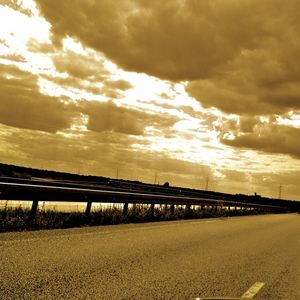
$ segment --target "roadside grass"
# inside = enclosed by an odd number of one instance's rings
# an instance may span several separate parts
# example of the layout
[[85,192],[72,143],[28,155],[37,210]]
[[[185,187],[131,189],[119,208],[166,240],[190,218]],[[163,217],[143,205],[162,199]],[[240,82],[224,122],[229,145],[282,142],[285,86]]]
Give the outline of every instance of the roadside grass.
[[201,210],[200,206],[197,208],[187,209],[183,206],[175,206],[174,211],[164,205],[156,205],[152,215],[150,205],[137,205],[130,206],[126,214],[123,213],[123,209],[119,206],[101,206],[91,211],[90,216],[86,216],[85,212],[65,212],[52,209],[39,209],[34,219],[30,219],[30,208],[18,207],[10,207],[4,206],[0,211],[0,232],[21,231],[29,230],[52,229],[77,227],[88,226],[109,225],[127,223],[135,223],[152,222],[173,220],[209,218],[258,214],[258,212],[243,210],[229,211],[225,208]]

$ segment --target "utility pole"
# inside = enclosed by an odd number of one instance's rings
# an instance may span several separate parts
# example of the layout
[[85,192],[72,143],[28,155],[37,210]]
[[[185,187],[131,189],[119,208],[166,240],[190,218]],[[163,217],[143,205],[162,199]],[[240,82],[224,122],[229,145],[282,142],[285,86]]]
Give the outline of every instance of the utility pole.
[[207,175],[206,181],[205,190],[208,191],[209,183],[209,179]]
[[281,199],[282,195],[282,186],[280,183],[279,190],[279,195],[278,199]]
[[157,181],[157,173],[155,173],[154,182],[155,185]]
[[119,177],[119,171],[117,167],[116,174],[116,179],[120,178]]

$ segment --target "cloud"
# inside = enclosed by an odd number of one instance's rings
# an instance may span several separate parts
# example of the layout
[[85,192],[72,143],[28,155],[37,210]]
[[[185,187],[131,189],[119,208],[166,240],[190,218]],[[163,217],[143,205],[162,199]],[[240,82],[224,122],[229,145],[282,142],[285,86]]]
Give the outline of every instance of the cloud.
[[0,65],[0,119],[0,123],[15,127],[46,131],[47,132],[54,132],[71,127],[72,120],[75,115],[72,105],[65,103],[58,98],[45,95],[40,92],[37,82],[37,76],[12,66]]
[[187,88],[191,96],[195,97],[206,107],[215,107],[228,113],[261,115],[285,112],[294,109],[298,109],[300,105],[300,71],[295,62],[300,53],[299,22],[298,13],[300,6],[299,1],[291,0],[287,3],[277,0],[245,0],[241,1],[231,0],[225,1],[221,0],[201,1],[188,0],[184,1],[154,1],[134,0],[112,1],[64,1],[42,0],[37,3],[41,12],[52,25],[53,40],[58,43],[64,36],[70,36],[80,40],[83,44],[100,52],[124,69],[140,72],[175,81],[182,80],[190,81]]
[[240,117],[240,130],[245,133],[250,133],[254,132],[256,125],[260,123],[260,120],[258,118],[248,117]]
[[[299,74],[289,74],[289,78],[283,78],[276,81],[272,82],[273,71],[271,69],[265,76],[269,76],[270,82],[266,82],[267,78],[259,78],[259,71],[263,72],[263,70],[259,70],[259,65],[263,68],[263,61],[261,64],[251,63],[242,69],[238,64],[225,75],[223,74],[208,79],[191,81],[187,86],[187,90],[190,95],[200,101],[203,106],[207,108],[211,107],[215,107],[226,113],[231,113],[241,115],[261,115],[282,114],[294,110],[299,110],[300,106],[300,101]],[[289,65],[285,67],[289,70]],[[254,70],[256,67],[258,70]]]
[[23,14],[29,16],[27,17],[31,17],[33,14],[32,10],[28,7],[25,6],[27,5],[24,5],[23,1],[11,0],[2,0],[0,4],[11,8]]
[[[129,136],[115,132],[100,132],[102,133],[90,131],[81,134],[68,137],[61,134],[46,133],[39,131],[34,136],[30,130],[21,130],[16,128],[0,125],[0,140],[3,147],[0,148],[0,154],[3,149],[3,154],[9,150],[12,152],[9,157],[3,156],[3,162],[13,163],[18,162],[18,164],[39,167],[77,173],[79,171],[83,174],[94,174],[104,176],[115,177],[117,167],[119,171],[120,178],[143,181],[153,183],[156,172],[157,174],[157,180],[162,184],[167,181],[172,184],[188,186],[199,185],[199,179],[204,182],[203,177],[212,173],[210,167],[181,160],[170,157],[165,153],[134,149],[131,145],[136,141],[134,136]],[[13,144],[13,152],[11,149]]]
[[[84,100],[73,102],[65,98],[53,97],[41,93],[38,83],[38,76],[28,72],[23,71],[14,66],[0,65],[1,74],[0,79],[1,84],[0,91],[0,95],[2,100],[0,104],[0,123],[20,128],[39,130],[47,132],[54,132],[70,128],[74,121],[82,113],[88,116],[87,129],[96,132],[115,132],[127,135],[144,135],[146,126],[154,126],[163,130],[168,130],[179,118],[165,114],[149,114],[143,111],[118,105],[111,101],[107,102],[89,101]],[[55,62],[58,67],[60,72],[67,72],[68,78],[54,78],[49,75],[42,75],[42,77],[66,87],[77,88],[102,94],[114,92],[117,99],[117,93],[121,93],[132,86],[126,80],[118,79],[111,79],[111,75],[103,66],[103,61],[99,62],[99,66],[95,65],[95,61],[93,57],[79,54],[68,51],[61,56],[59,51],[56,53]],[[88,88],[85,82],[94,77],[95,83],[102,83],[102,87],[97,89],[97,85],[93,86],[92,82]],[[72,61],[77,61],[76,68],[73,70]]]
[[300,173],[297,169],[279,170],[276,171],[260,169],[244,172],[233,170],[228,169],[226,170],[220,170],[222,176],[219,185],[222,189],[226,190],[226,186],[231,185],[231,193],[241,193],[253,195],[255,192],[260,195],[272,198],[277,198],[278,200],[280,185],[281,187],[281,195],[282,199],[291,199],[289,200],[297,199],[299,200],[300,187],[298,183],[298,180]]
[[54,53],[55,49],[55,48],[51,43],[41,42],[36,39],[32,38],[30,38],[27,42],[27,50],[33,53],[43,53],[45,54]]
[[132,86],[128,81],[127,81],[123,79],[118,79],[120,80],[108,80],[105,82],[106,86],[113,90],[118,90],[125,91],[133,87]]
[[[258,193],[272,195],[282,181],[292,198],[300,194],[296,178],[299,174],[299,129],[294,127],[298,121],[300,73],[297,63],[300,51],[299,24],[299,1],[291,0],[287,3],[277,0],[207,0],[152,0],[85,0],[38,0],[36,4],[48,23],[29,5],[6,0],[5,4],[12,8],[2,7],[3,22],[12,26],[3,26],[1,42],[4,46],[1,61],[33,72],[26,72],[10,66],[0,66],[0,155],[3,161],[53,169],[114,177],[118,167],[120,177],[153,183],[155,172],[161,184],[168,181],[173,185],[203,188],[209,175],[209,188],[230,192]],[[203,108],[215,107],[225,113]],[[53,36],[50,42],[48,29]]]
[[109,79],[107,79],[103,81],[103,87],[98,91],[107,97],[111,98],[112,99],[116,99],[124,97],[123,94],[125,91],[133,87],[129,82],[123,79],[115,80]]
[[103,96],[109,99],[117,99],[122,98],[124,92],[133,87],[130,83],[124,79],[119,78],[105,67],[105,62],[103,57],[94,53],[91,51],[84,51],[84,54],[75,52],[68,50],[64,51],[57,49],[51,57],[56,71],[62,76],[48,75],[42,75],[45,79],[52,82],[57,85],[66,89],[73,89],[91,94]]
[[10,62],[26,62],[26,60],[22,55],[14,53],[11,54],[1,55],[0,54],[0,58],[6,60]]
[[84,3],[79,1],[65,2],[42,0],[38,4],[43,14],[52,25],[52,30],[56,40],[67,35],[78,39],[88,46],[102,52],[120,66],[127,69],[176,80],[204,77],[212,73],[216,68],[235,56],[242,48],[251,48],[256,45],[255,38],[258,28],[258,22],[252,14],[249,15],[248,9],[258,12],[262,6],[255,8],[259,1],[244,1],[244,5],[236,5],[236,1],[153,1],[149,2],[141,0],[109,1],[89,1]]
[[95,101],[91,101],[89,102],[82,102],[81,104],[82,112],[88,115],[89,119],[87,127],[90,130],[99,132],[110,131],[120,132],[120,133],[136,135],[142,135],[144,132],[145,122],[144,124],[143,117],[147,115],[136,110],[120,107],[111,102],[105,102],[103,103]]
[[289,155],[297,159],[300,159],[300,129],[291,126],[281,125],[272,122],[263,123],[253,120],[246,120],[246,125],[243,120],[239,127],[237,124],[236,128],[232,130],[233,137],[229,138],[225,133],[221,139],[221,143],[238,148],[243,148],[261,151],[269,153],[277,153]]
[[79,105],[81,112],[87,115],[89,119],[87,127],[90,130],[98,132],[112,131],[130,135],[141,135],[145,134],[145,126],[158,126],[162,131],[166,130],[175,123],[179,119],[176,117],[170,116],[166,114],[154,115],[135,109],[119,106],[112,102],[82,101]]
[[53,61],[56,68],[60,72],[65,72],[74,77],[81,79],[85,79],[91,81],[100,79],[109,74],[109,72],[104,68],[103,61],[92,56],[80,54],[70,51],[60,53],[62,52],[58,52],[58,54],[53,56]]

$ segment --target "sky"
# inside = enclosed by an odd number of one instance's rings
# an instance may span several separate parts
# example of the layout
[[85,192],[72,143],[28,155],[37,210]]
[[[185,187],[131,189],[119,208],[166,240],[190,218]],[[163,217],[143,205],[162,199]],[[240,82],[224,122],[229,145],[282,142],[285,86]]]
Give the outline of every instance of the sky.
[[37,168],[134,180],[150,183],[170,182],[170,185],[232,193],[258,194],[278,199],[281,189],[281,198],[300,200],[300,66],[300,37],[299,0],[263,0],[83,0],[0,0],[0,162]]

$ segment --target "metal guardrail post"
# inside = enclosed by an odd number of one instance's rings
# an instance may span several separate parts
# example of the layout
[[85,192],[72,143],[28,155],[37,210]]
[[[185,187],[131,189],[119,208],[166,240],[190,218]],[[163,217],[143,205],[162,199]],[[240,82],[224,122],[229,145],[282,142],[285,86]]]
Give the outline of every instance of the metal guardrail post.
[[91,209],[92,205],[92,201],[88,201],[87,204],[85,213],[87,217],[90,217]]
[[127,215],[128,213],[128,203],[124,203],[123,210],[123,215]]
[[167,214],[168,210],[168,204],[165,204],[164,207],[164,213]]
[[155,205],[153,202],[150,206],[150,211],[151,217],[154,217]]
[[134,220],[136,219],[137,209],[137,205],[138,204],[134,203],[132,205],[132,216]]
[[191,205],[187,204],[189,205],[185,205],[185,217],[189,217],[192,212]]
[[174,215],[175,210],[175,206],[173,203],[170,207],[170,211],[171,215]]
[[133,203],[132,208],[134,212],[136,212],[137,206],[137,204],[135,203]]
[[38,208],[38,200],[33,200],[32,203],[31,211],[30,212],[29,219],[32,220],[35,218]]

